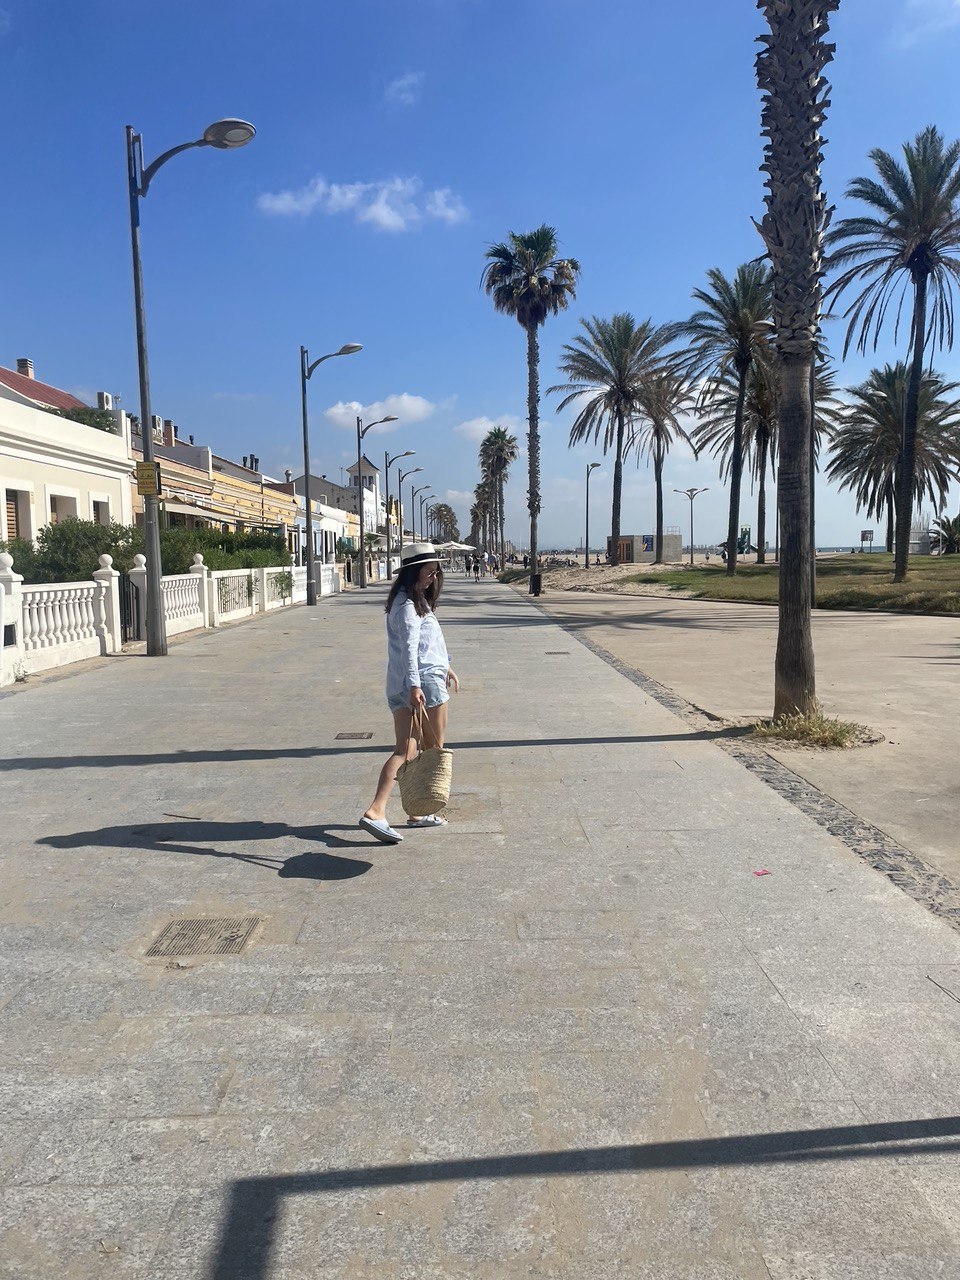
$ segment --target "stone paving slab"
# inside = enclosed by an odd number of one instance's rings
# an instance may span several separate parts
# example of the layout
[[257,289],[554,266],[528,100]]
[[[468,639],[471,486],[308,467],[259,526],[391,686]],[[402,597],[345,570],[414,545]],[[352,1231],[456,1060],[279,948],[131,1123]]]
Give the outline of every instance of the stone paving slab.
[[[446,830],[413,832],[395,849],[374,844],[355,826],[391,737],[382,698],[382,588],[178,642],[167,660],[123,659],[0,694],[0,872],[5,891],[0,906],[0,1278],[85,1280],[110,1274],[141,1280],[653,1280],[940,1280],[960,1277],[960,935],[726,752],[505,588],[459,583],[446,593],[442,621],[465,687],[450,711],[456,773]],[[255,915],[264,922],[248,950],[235,956],[148,960],[145,951],[171,917]],[[339,732],[371,732],[370,741],[336,741]]]

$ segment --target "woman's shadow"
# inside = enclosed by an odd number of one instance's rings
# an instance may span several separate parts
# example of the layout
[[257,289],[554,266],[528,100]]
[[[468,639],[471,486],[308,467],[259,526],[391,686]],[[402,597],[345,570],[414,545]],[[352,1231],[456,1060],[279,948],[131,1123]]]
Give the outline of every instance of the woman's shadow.
[[274,870],[279,877],[330,881],[345,880],[367,873],[374,864],[361,858],[347,857],[320,851],[301,853],[286,858],[244,853],[214,846],[244,844],[252,841],[297,838],[341,849],[368,848],[361,835],[350,841],[335,833],[356,831],[349,826],[329,824],[296,828],[281,822],[241,821],[231,822],[196,819],[181,815],[170,815],[171,821],[159,823],[115,826],[42,838],[37,843],[60,849],[105,848],[173,853],[229,859]]

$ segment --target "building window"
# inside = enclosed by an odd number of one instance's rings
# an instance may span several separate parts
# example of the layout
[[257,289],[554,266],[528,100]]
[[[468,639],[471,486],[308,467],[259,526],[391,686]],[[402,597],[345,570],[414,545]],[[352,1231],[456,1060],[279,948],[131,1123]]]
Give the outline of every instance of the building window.
[[93,522],[97,524],[106,526],[110,524],[109,506],[108,502],[104,501],[94,500],[92,503],[93,517]]
[[24,527],[21,520],[20,503],[20,492],[12,489],[5,489],[6,535],[8,539],[20,538],[24,536]]
[[50,495],[50,525],[57,524],[67,519],[77,519],[77,499],[61,495]]

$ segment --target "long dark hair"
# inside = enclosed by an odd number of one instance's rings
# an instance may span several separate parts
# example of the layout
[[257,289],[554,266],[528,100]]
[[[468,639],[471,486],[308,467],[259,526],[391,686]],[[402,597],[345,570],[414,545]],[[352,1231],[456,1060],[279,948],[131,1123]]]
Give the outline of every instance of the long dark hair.
[[398,594],[402,591],[411,599],[418,615],[422,617],[431,611],[435,611],[438,600],[442,590],[444,580],[442,567],[438,562],[437,573],[432,582],[425,590],[418,587],[417,582],[423,562],[404,566],[400,571],[389,593],[384,610],[389,613]]

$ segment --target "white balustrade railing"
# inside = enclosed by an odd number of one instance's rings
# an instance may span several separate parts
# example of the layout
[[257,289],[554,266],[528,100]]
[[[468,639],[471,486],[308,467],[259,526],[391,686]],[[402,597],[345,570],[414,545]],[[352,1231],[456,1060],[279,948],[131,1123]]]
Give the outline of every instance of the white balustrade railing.
[[166,633],[168,637],[182,632],[205,627],[207,623],[204,584],[202,577],[192,573],[181,575],[165,575],[162,579],[162,588]]
[[12,668],[27,674],[118,651],[120,646],[119,574],[111,568],[112,558],[108,555],[100,556],[100,567],[90,581],[46,584],[23,585],[22,575],[14,573],[12,557],[7,553],[0,553],[0,583],[3,589],[4,606],[1,621],[12,629],[13,643],[6,646],[5,662],[0,670],[0,682],[9,683]]
[[[14,572],[12,556],[0,551],[0,624],[6,627],[0,663],[0,684],[9,684],[20,671],[27,674],[87,658],[121,651],[119,575],[112,567],[112,557],[103,554],[92,581],[24,586],[22,576]],[[162,596],[167,636],[237,620],[306,600],[307,568],[275,566],[251,570],[208,570],[198,553],[189,574],[167,575],[162,578]],[[340,591],[340,576],[336,564],[317,564],[318,595],[331,595]],[[146,586],[147,572],[144,555],[137,554],[129,574],[144,608],[148,607]]]
[[23,648],[26,653],[69,645],[81,645],[90,641],[94,651],[99,652],[95,598],[102,589],[92,581],[88,583],[69,583],[47,584],[23,588]]

